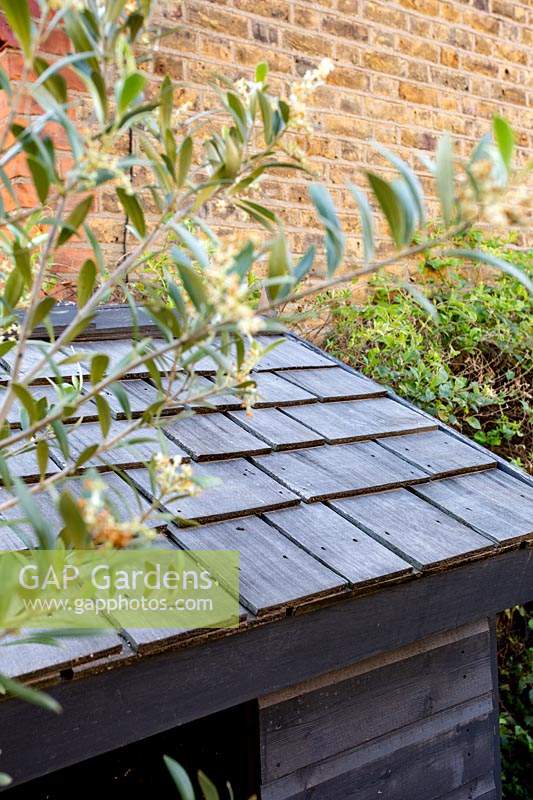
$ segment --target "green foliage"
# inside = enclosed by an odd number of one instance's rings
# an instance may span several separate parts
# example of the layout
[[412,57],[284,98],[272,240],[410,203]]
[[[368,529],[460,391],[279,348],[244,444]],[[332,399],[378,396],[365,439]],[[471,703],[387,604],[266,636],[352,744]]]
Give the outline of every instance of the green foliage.
[[[419,406],[518,464],[532,468],[531,439],[533,428],[533,411],[530,394],[533,363],[531,317],[531,301],[527,291],[505,276],[489,282],[476,282],[456,272],[460,263],[452,258],[425,259],[421,266],[421,280],[425,281],[425,292],[438,312],[438,323],[434,323],[407,289],[398,288],[390,278],[375,279],[371,301],[362,307],[354,305],[347,290],[336,294],[332,310],[332,323],[325,344],[330,351],[381,382],[389,385]],[[480,244],[490,258],[503,258],[518,266],[527,274],[533,275],[533,254],[510,250],[502,241],[479,242],[477,237],[471,236],[468,245]],[[321,303],[330,302],[330,297],[322,296]]]
[[529,800],[533,795],[533,772],[531,768],[533,761],[533,603],[526,607],[516,607],[502,613],[498,621],[498,652],[500,683],[500,728],[502,752],[502,779],[504,800]]

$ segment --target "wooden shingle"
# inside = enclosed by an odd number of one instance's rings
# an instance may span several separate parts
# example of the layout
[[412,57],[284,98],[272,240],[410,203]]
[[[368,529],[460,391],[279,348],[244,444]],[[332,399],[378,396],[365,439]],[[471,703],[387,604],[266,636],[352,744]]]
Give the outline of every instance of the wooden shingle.
[[[162,444],[158,438],[157,432],[152,429],[138,428],[125,438],[124,442],[99,456],[92,457],[83,464],[83,468],[93,467],[103,470],[113,467],[126,468],[132,468],[144,465],[150,461],[154,454],[164,450],[170,455],[188,459],[187,453],[169,438],[165,437]],[[84,423],[68,431],[71,453],[79,456],[86,447],[102,442],[102,435],[99,423]],[[128,428],[131,422],[118,420],[111,423],[107,439],[112,438]],[[62,467],[65,462],[64,457],[58,450],[54,450],[54,457]],[[135,441],[144,439],[148,441]]]
[[388,398],[378,398],[338,402],[289,408],[286,413],[322,435],[329,443],[334,444],[405,433],[435,429],[437,424],[432,420]]
[[279,374],[272,372],[252,372],[251,377],[256,383],[258,398],[254,405],[255,408],[260,408],[278,406],[299,405],[305,403],[316,402],[316,396],[290,380],[291,370]]
[[250,433],[227,416],[220,413],[195,415],[169,423],[165,428],[166,435],[186,450],[195,460],[202,461],[224,457],[229,458],[247,455],[266,453],[270,451],[270,446]]
[[327,368],[285,370],[282,374],[284,378],[314,395],[322,402],[360,399],[386,395],[386,389],[373,381],[356,375],[340,367],[335,366]]
[[198,550],[238,550],[240,555],[240,582],[241,602],[254,613],[260,615],[281,607],[289,607],[321,596],[339,592],[346,586],[346,581],[292,542],[273,527],[255,516],[194,529],[170,529],[170,533],[182,547]]
[[328,445],[256,457],[252,460],[269,474],[308,501],[339,497],[409,484],[427,479],[427,474],[421,470],[412,466],[373,442],[368,441],[336,446]]
[[380,445],[400,456],[410,463],[426,471],[432,475],[443,476],[460,472],[467,472],[496,466],[496,461],[491,455],[465,443],[445,431],[436,430],[409,435],[396,436],[377,440]]
[[417,494],[454,517],[466,523],[501,544],[507,544],[526,537],[533,537],[533,488],[499,469],[494,469],[473,474],[432,482],[423,487],[417,487]]
[[[194,475],[211,477],[218,480],[217,484],[197,496],[183,498],[168,504],[166,507],[170,513],[202,523],[207,523],[293,505],[298,502],[298,496],[246,460],[238,458],[225,461],[217,461],[195,464],[193,469]],[[128,476],[148,497],[152,496],[148,470],[142,469],[128,470]]]
[[101,633],[88,636],[62,638],[58,645],[28,644],[18,644],[14,646],[0,647],[0,671],[9,677],[24,680],[34,679],[51,672],[55,672],[120,652],[123,648],[124,644],[116,632],[103,629]]
[[302,503],[296,507],[265,514],[265,518],[289,538],[331,568],[347,579],[352,585],[365,586],[376,582],[396,579],[412,574],[412,566],[386,546],[380,543],[329,507],[321,503],[309,504]]
[[250,416],[244,411],[229,412],[229,416],[239,424],[259,438],[266,442],[274,449],[288,449],[312,446],[325,443],[323,437],[276,408],[267,408],[260,410],[255,410]]
[[289,338],[279,339],[275,337],[259,336],[258,340],[263,347],[267,346],[276,341],[281,342],[262,357],[256,368],[257,371],[272,370],[282,370],[298,368],[310,368],[325,367],[332,368],[338,366],[328,358],[299,342]]
[[331,505],[348,519],[356,523],[359,527],[420,569],[437,568],[456,560],[462,560],[475,555],[481,555],[493,549],[493,541],[454,519],[405,489],[398,490],[332,501]]

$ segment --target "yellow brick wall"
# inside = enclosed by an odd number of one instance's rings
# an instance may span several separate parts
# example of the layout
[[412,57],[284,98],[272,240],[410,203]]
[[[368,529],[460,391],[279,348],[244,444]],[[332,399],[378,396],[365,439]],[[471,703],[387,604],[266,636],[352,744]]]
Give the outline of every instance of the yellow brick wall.
[[[166,72],[176,81],[178,100],[190,100],[198,112],[214,104],[206,82],[214,73],[251,77],[256,64],[264,59],[270,64],[272,88],[287,95],[289,85],[325,57],[333,59],[336,68],[314,99],[315,134],[297,138],[308,154],[318,179],[330,188],[348,234],[348,262],[359,254],[358,220],[354,205],[344,187],[347,181],[363,184],[361,168],[387,169],[371,145],[373,139],[389,146],[415,165],[428,188],[430,180],[415,156],[416,151],[431,152],[441,132],[449,131],[457,137],[459,153],[466,154],[489,127],[492,114],[504,114],[518,132],[520,159],[533,156],[532,112],[533,82],[533,1],[527,0],[317,0],[156,0],[155,23],[173,32],[164,38],[145,67],[150,73],[153,91]],[[261,186],[262,196],[284,219],[296,253],[302,253],[312,241],[322,241],[307,195],[306,179],[299,172],[268,177]],[[110,261],[120,256],[125,247],[124,218],[113,194],[101,194],[93,224]],[[249,230],[237,215],[211,207],[208,219],[222,231]],[[68,273],[75,273],[87,250],[82,243],[66,250],[60,268],[64,279]],[[85,117],[90,116],[90,101],[80,95],[80,107]],[[13,59],[8,50],[2,57]]]
[[[519,133],[519,159],[533,156],[533,3],[506,0],[317,0],[181,0],[160,0],[157,20],[164,26],[177,26],[175,34],[163,40],[155,59],[154,72],[168,71],[178,80],[183,98],[192,100],[197,111],[210,106],[205,80],[215,72],[250,77],[256,62],[267,60],[275,88],[283,92],[308,69],[317,65],[322,57],[332,58],[336,69],[314,99],[315,134],[302,140],[318,176],[330,189],[349,235],[348,253],[356,257],[359,251],[357,214],[344,185],[350,181],[362,184],[361,167],[384,168],[385,164],[371,147],[373,139],[389,146],[415,165],[429,188],[429,177],[415,157],[417,151],[431,152],[441,132],[450,131],[457,139],[459,153],[466,154],[489,127],[493,113],[503,114]],[[311,241],[317,241],[317,226],[307,197],[306,179],[297,173],[270,178],[260,186],[265,198],[284,217],[296,251],[302,253]],[[238,218],[212,212],[210,220],[226,229],[244,226]]]

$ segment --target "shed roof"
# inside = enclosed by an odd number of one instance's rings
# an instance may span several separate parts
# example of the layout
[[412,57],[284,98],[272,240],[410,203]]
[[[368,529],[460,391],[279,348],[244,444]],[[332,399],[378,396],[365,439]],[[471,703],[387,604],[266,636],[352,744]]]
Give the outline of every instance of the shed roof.
[[[326,601],[334,602],[358,592],[385,591],[393,583],[413,580],[422,573],[447,569],[473,559],[488,558],[533,539],[533,483],[526,475],[362,375],[289,333],[280,345],[265,356],[255,372],[260,398],[252,416],[245,415],[236,396],[222,395],[187,419],[169,417],[164,429],[170,452],[182,455],[195,463],[195,472],[222,478],[222,483],[196,497],[185,498],[163,510],[196,520],[201,526],[187,529],[171,523],[162,534],[164,546],[191,549],[239,549],[241,556],[241,630]],[[117,622],[116,631],[97,638],[71,641],[66,648],[27,645],[0,650],[0,672],[35,679],[93,659],[109,667],[161,648],[192,643],[199,637],[229,635],[233,631],[122,630]],[[106,474],[118,504],[128,515],[133,491],[114,469],[124,470],[148,503],[152,498],[147,462],[156,446],[146,443],[118,448],[95,465]],[[79,347],[104,350],[112,359],[120,359],[132,332],[115,312],[109,325],[104,312],[94,323],[93,342]],[[136,416],[154,400],[155,390],[147,374],[138,370],[122,383]],[[100,434],[90,412],[72,435],[73,448],[80,450]],[[25,456],[17,464],[17,472],[28,481],[37,480],[38,470],[33,457]],[[24,545],[7,526],[0,527],[0,548],[18,549]],[[195,366],[203,381],[209,383],[217,366],[209,359],[200,359]],[[36,495],[44,516],[59,519],[47,495]],[[110,396],[116,430],[125,424],[121,407]],[[6,381],[9,373],[9,357],[1,358],[0,367]],[[51,471],[62,467],[61,456],[54,454]],[[10,424],[17,426],[17,413],[11,413]],[[76,367],[66,364],[66,379]],[[30,346],[26,362],[33,360]]]

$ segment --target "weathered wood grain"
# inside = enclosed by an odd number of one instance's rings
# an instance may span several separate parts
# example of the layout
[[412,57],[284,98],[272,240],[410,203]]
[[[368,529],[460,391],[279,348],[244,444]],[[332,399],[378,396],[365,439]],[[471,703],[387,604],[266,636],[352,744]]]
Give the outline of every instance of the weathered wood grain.
[[412,574],[412,566],[404,560],[327,506],[319,504],[301,504],[293,508],[264,514],[267,520],[289,538],[325,564],[343,576],[353,585],[368,585],[378,581],[385,581],[400,578]]
[[[213,375],[221,368],[215,358],[205,352],[205,348],[201,346],[192,347],[183,354],[179,361],[179,370],[183,370],[200,375]],[[168,371],[175,368],[173,352],[169,352],[158,358],[157,364],[160,365],[162,371]],[[152,349],[158,349],[166,345],[166,342],[160,339],[154,339],[152,343]],[[209,347],[218,354],[220,345],[217,341]]]
[[[141,516],[146,512],[150,504],[127,480],[127,472],[122,475],[109,471],[101,476],[101,480],[106,488],[106,498],[110,509],[115,519],[122,521],[128,521]],[[81,476],[68,479],[65,485],[77,498],[81,497],[85,488],[86,478]],[[165,521],[152,516],[145,522],[150,528],[165,528]]]
[[436,430],[427,432],[376,440],[380,445],[400,456],[410,463],[425,470],[432,475],[446,476],[496,466],[496,460],[489,455],[456,439],[444,431]]
[[[180,645],[186,643],[188,639],[192,640],[197,638],[201,635],[205,636],[206,632],[206,628],[196,629],[179,627],[169,628],[153,628],[149,627],[141,628],[134,628],[128,627],[122,633],[135,651],[142,655],[159,651],[173,646],[179,643]],[[239,603],[239,621],[243,621],[249,617],[252,617],[251,612]],[[221,620],[222,623],[230,621],[228,620]]]
[[403,432],[408,433],[436,428],[436,422],[431,422],[426,418],[388,398],[377,397],[369,399],[300,406],[286,409],[286,413],[324,436],[327,442],[332,444],[369,439],[379,436],[391,436]]
[[[337,593],[346,587],[346,581],[288,539],[272,526],[257,517],[247,518],[194,529],[180,529],[170,526],[169,533],[184,548],[198,550],[239,550],[240,568],[239,578],[241,602],[255,614],[260,615],[278,608],[303,604],[311,598]],[[201,551],[197,556],[201,560]]]
[[[96,311],[92,321],[77,338],[77,341],[96,339],[117,339],[129,337],[135,329],[140,336],[146,336],[157,335],[160,331],[146,311],[141,306],[136,309],[135,319],[130,308],[127,304],[110,304],[100,306]],[[76,303],[60,302],[52,310],[50,317],[56,338],[71,323],[77,312]],[[32,338],[48,339],[48,332],[43,325],[39,325],[31,333]]]
[[[132,418],[140,417],[150,405],[156,402],[160,397],[156,388],[150,382],[140,379],[130,379],[119,382],[128,399]],[[116,396],[111,389],[105,388],[101,393],[108,403],[112,414],[115,419],[126,419],[127,416]]]
[[432,482],[416,493],[447,513],[462,521],[501,544],[507,544],[533,535],[533,488],[498,469]]
[[[18,503],[2,511],[0,515],[3,519],[9,521],[13,527],[9,528],[7,524],[1,526],[0,531],[4,533],[9,530],[16,537],[14,543],[18,539],[22,542],[22,547],[38,547],[38,542],[33,529],[25,520],[25,514]],[[60,514],[56,509],[55,504],[47,491],[35,493],[33,497],[34,502],[40,514],[50,525],[58,534],[63,526]],[[13,494],[9,492],[4,488],[0,488],[0,503],[8,501],[13,498]]]
[[323,354],[318,353],[297,341],[288,337],[281,340],[271,337],[258,336],[257,339],[262,346],[268,346],[274,341],[281,341],[278,345],[265,355],[261,359],[256,368],[257,371],[271,370],[282,370],[298,368],[332,367],[337,366],[332,361]]
[[[478,635],[420,653],[404,660],[365,672],[347,680],[327,686],[262,710],[260,714],[260,726],[262,746],[262,775],[265,783],[355,747],[469,700],[491,692],[491,656],[488,633]],[[381,706],[386,697],[386,713],[375,713]]]
[[[207,523],[250,514],[261,511],[284,507],[296,504],[299,499],[295,494],[260,470],[243,459],[194,464],[194,474],[218,479],[219,483],[211,487],[195,497],[186,497],[169,504],[167,508],[170,513],[199,522]],[[149,497],[151,491],[148,471],[141,469],[128,471],[129,478]]]
[[497,789],[492,775],[489,772],[488,774],[469,782],[461,787],[444,796],[441,800],[501,800],[501,793]]
[[[22,449],[24,442],[19,446],[21,449],[17,451],[17,445],[14,446],[14,450],[9,453],[4,449],[3,456],[5,458],[7,466],[12,477],[16,476],[22,478],[27,482],[36,482],[40,480],[40,471],[36,456],[36,452],[34,448]],[[54,450],[50,447],[50,452],[51,456],[48,460],[44,477],[55,474],[59,471],[58,463],[54,459]],[[0,477],[0,486],[4,486],[3,481]]]
[[[473,562],[445,572],[433,573],[355,598],[347,597],[323,608],[246,628],[240,635],[211,639],[194,647],[159,653],[133,663],[110,659],[105,670],[83,669],[83,678],[49,687],[49,692],[61,702],[64,711],[60,717],[13,699],[0,704],[0,725],[11,734],[2,743],[2,768],[21,782],[234,705],[367,658],[493,613],[530,599],[533,582],[533,562],[531,548],[506,550],[488,559]],[[436,715],[428,723],[431,736],[436,732]],[[406,744],[407,730],[400,730],[397,741]],[[485,714],[490,712],[491,698],[485,699]],[[48,743],[45,751],[40,745],[44,737]],[[451,726],[458,722],[455,714]]]
[[425,637],[414,642],[370,657],[359,660],[340,669],[331,670],[307,680],[295,683],[278,691],[258,697],[258,706],[259,710],[288,701],[325,687],[329,687],[360,675],[398,663],[427,652],[453,644],[459,641],[483,634],[491,636],[492,632],[487,619],[482,619]]
[[[77,364],[58,364],[61,360],[61,353],[65,357],[74,353],[74,348],[66,347],[52,357],[55,369],[48,362],[31,382],[35,384],[46,383],[51,379],[61,376],[66,379],[73,375],[82,372]],[[18,374],[19,378],[24,378],[39,364],[50,348],[50,344],[47,342],[29,341],[26,346],[21,360],[19,364]],[[11,373],[13,368],[16,351],[15,347],[0,358],[0,363],[6,372]]]
[[290,381],[284,379],[283,372],[279,375],[273,372],[263,371],[265,372],[251,372],[251,378],[256,382],[258,398],[254,405],[255,408],[263,408],[280,405],[298,405],[303,403],[316,402],[316,396]]
[[360,442],[346,445],[314,447],[299,451],[291,451],[255,457],[252,460],[266,472],[307,500],[317,500],[345,496],[390,487],[390,488],[427,479],[427,475],[421,470],[410,465],[372,442]]
[[439,568],[456,560],[485,554],[494,549],[493,541],[454,519],[405,489],[391,491],[332,501],[331,506],[341,513],[383,544],[420,569]]
[[[116,371],[119,366],[123,366],[130,361],[135,360],[135,357],[131,357],[132,350],[136,343],[129,339],[122,339],[118,340],[105,340],[81,342],[76,348],[77,351],[87,353],[87,358],[82,362],[85,372],[88,373],[90,366],[90,361],[94,353],[105,353],[109,358],[109,363],[108,372],[111,374]],[[144,363],[136,366],[127,367],[121,378],[132,378],[149,377],[149,372]]]
[[[107,470],[114,466],[121,468],[132,468],[142,466],[149,462],[155,453],[161,452],[164,448],[169,455],[188,459],[188,454],[167,436],[161,444],[154,429],[140,428],[125,437],[121,444],[98,456],[91,458],[83,464],[83,469],[93,467],[102,470]],[[99,423],[84,423],[76,427],[67,428],[71,455],[78,456],[86,447],[102,441],[102,433]],[[107,438],[111,439],[126,429],[130,425],[128,421],[117,420],[112,422]],[[61,466],[65,465],[64,457],[57,448],[54,452],[54,457]],[[148,439],[149,441],[134,442],[137,439]]]
[[339,367],[335,367],[308,369],[294,369],[283,371],[282,376],[287,380],[309,392],[323,402],[359,399],[380,396],[385,396],[387,392],[386,388],[369,379],[357,376]]
[[9,550],[20,550],[26,548],[25,544],[7,524],[2,523],[0,527],[0,550],[4,551]]
[[177,373],[171,383],[170,377],[162,377],[162,386],[165,392],[169,392],[176,397],[173,401],[169,401],[167,413],[174,413],[186,407],[192,408],[197,412],[224,411],[230,409],[239,409],[242,405],[242,399],[228,391],[213,394],[215,387],[214,381],[204,376],[196,374],[192,376],[186,373]]
[[[490,713],[462,721],[463,705],[429,718],[427,727],[423,722],[391,734],[337,757],[346,766],[352,761],[353,767],[328,780],[319,783],[320,764],[302,771],[304,775],[296,774],[262,787],[262,800],[306,800],[310,797],[317,800],[375,800],[382,797],[392,800],[439,800],[469,784],[474,785],[476,780],[487,775],[491,768],[493,753],[490,735]],[[295,783],[299,777],[300,791],[290,792],[289,785]],[[483,709],[482,700],[471,701],[469,705]],[[447,722],[449,729],[442,731],[443,722]],[[426,733],[427,739],[420,738],[421,730]]]
[[193,415],[192,416],[172,422],[165,426],[166,435],[186,450],[195,460],[202,461],[224,457],[231,458],[246,455],[252,455],[270,452],[270,446],[265,441],[254,436],[227,416],[221,413]]
[[260,410],[256,410],[249,416],[246,411],[229,412],[229,416],[240,425],[276,450],[298,448],[324,444],[324,438],[276,408],[268,408]]
[[[58,645],[27,644],[0,646],[0,672],[10,677],[27,680],[36,678],[45,674],[62,670],[78,664],[120,652],[124,644],[115,631],[111,630],[102,630],[101,634],[58,639]],[[33,633],[29,630],[22,631],[22,635]],[[10,641],[16,641],[16,637],[12,637]]]

